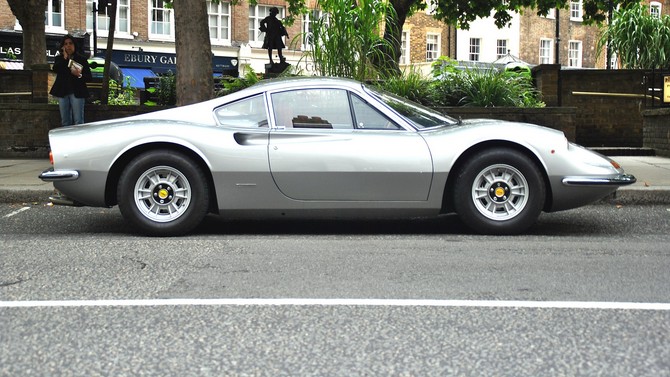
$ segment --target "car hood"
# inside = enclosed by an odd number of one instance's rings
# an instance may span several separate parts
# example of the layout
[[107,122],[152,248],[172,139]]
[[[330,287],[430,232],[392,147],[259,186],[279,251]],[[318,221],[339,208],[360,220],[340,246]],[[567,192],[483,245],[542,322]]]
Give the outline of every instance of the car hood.
[[458,123],[452,126],[446,127],[450,129],[471,129],[484,128],[488,129],[491,128],[497,131],[502,131],[517,132],[525,130],[536,132],[545,132],[555,137],[564,138],[565,136],[562,131],[535,124],[520,122],[502,120],[481,118],[475,119],[463,119]]

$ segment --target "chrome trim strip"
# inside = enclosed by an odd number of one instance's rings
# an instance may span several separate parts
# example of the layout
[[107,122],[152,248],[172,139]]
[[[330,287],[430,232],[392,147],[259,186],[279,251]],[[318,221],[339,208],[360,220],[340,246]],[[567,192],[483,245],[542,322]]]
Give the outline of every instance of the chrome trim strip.
[[562,179],[562,184],[569,186],[619,186],[632,184],[636,182],[636,178],[632,175],[628,174],[623,174],[613,177],[566,177]]
[[41,173],[39,176],[40,179],[47,182],[60,181],[76,180],[79,176],[79,172],[75,170],[54,170],[54,168],[49,168]]

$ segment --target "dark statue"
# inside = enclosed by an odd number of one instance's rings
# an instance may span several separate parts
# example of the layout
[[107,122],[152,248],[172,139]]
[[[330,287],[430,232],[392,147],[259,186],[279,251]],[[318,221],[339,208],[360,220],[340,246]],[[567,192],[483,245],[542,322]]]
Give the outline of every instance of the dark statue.
[[[288,33],[280,20],[276,16],[278,15],[279,11],[277,7],[272,7],[270,10],[270,15],[264,18],[260,23],[260,31],[265,33],[265,36],[262,48],[267,49],[270,62],[269,67],[266,64],[266,70],[269,68],[272,73],[282,73],[288,66],[282,52],[285,47],[283,40],[284,36],[288,37]],[[272,53],[272,49],[276,49],[280,60],[279,64],[275,64]]]

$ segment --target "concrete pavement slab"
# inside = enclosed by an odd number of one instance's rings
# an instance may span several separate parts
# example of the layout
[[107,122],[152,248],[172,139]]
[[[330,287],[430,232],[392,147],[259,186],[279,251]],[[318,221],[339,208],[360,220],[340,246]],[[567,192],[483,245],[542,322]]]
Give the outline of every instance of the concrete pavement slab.
[[49,160],[43,159],[0,159],[0,202],[10,203],[17,202],[35,202],[48,201],[48,197],[54,192],[53,184],[49,182],[43,182],[38,178],[39,174],[51,166]]
[[618,203],[625,204],[670,204],[670,158],[654,156],[616,156],[611,158],[620,164],[626,172],[632,174],[637,178],[637,182],[632,185],[620,188],[615,194],[613,199]]

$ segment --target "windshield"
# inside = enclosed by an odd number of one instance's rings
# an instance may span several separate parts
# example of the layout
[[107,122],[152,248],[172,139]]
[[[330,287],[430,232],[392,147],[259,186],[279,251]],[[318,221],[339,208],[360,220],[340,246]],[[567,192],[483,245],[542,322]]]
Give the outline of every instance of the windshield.
[[398,113],[403,116],[418,129],[422,129],[438,127],[448,125],[454,125],[460,122],[455,119],[437,112],[436,111],[406,99],[373,87],[364,86],[366,90]]

